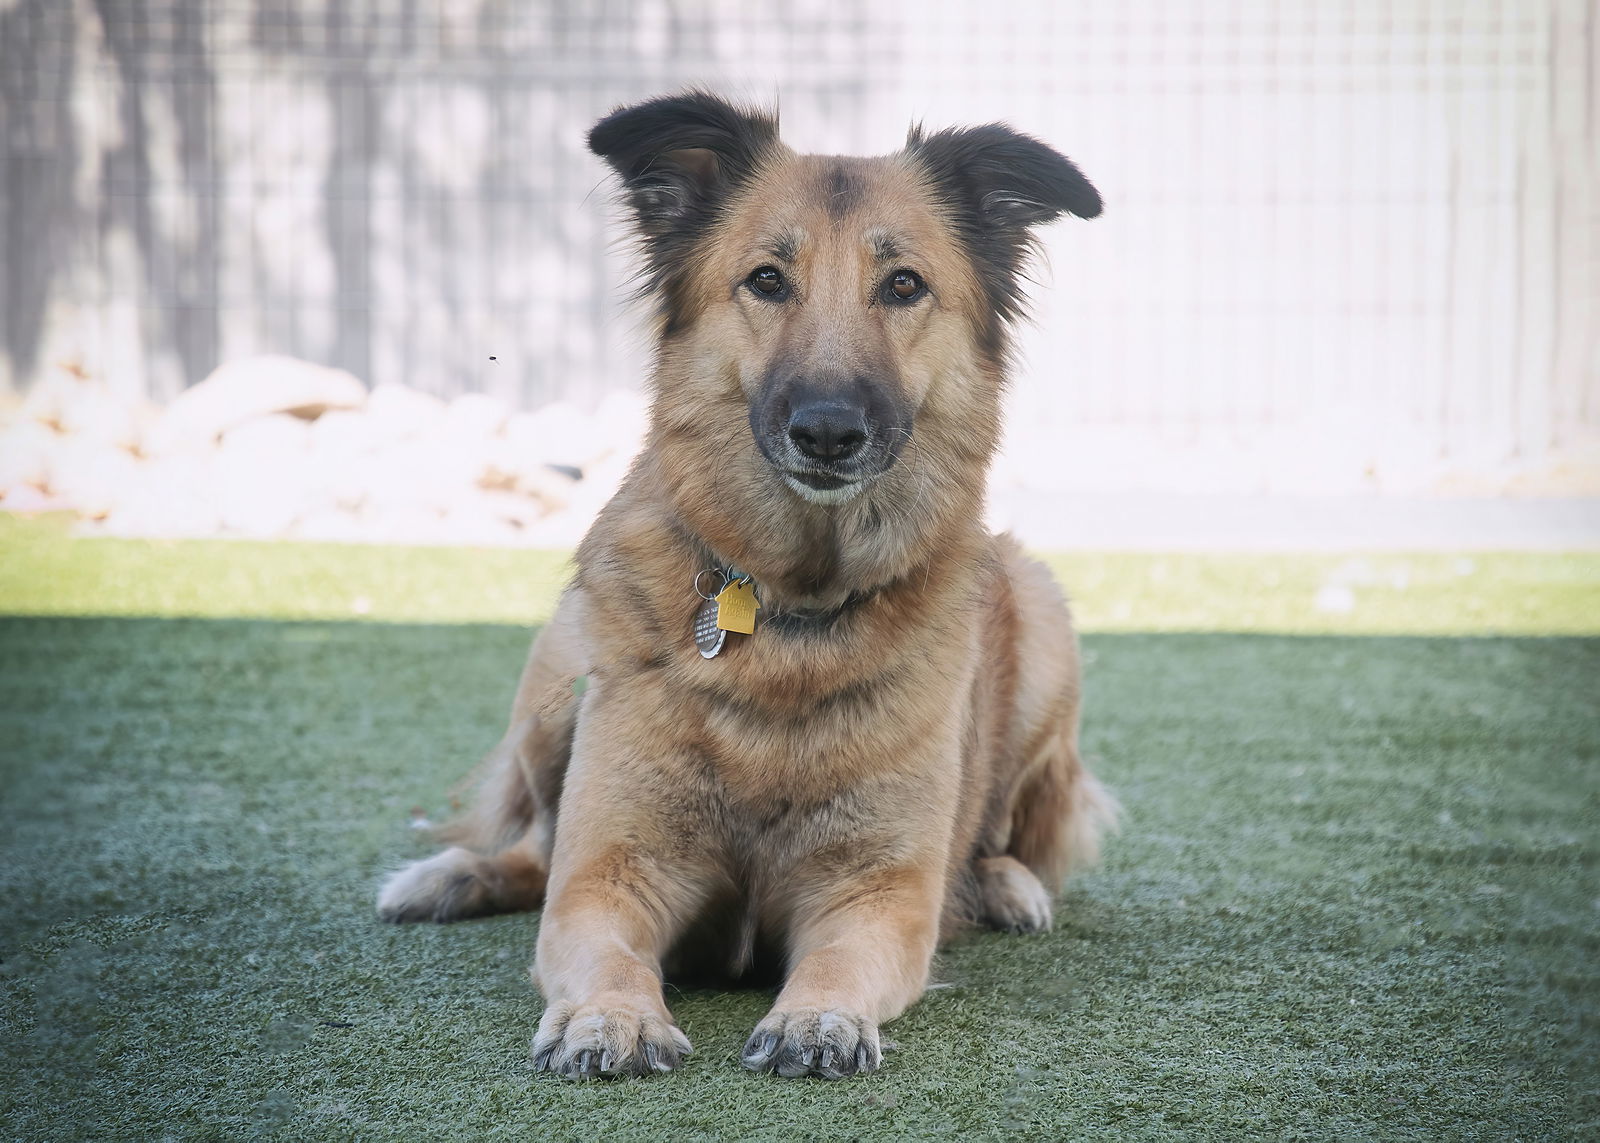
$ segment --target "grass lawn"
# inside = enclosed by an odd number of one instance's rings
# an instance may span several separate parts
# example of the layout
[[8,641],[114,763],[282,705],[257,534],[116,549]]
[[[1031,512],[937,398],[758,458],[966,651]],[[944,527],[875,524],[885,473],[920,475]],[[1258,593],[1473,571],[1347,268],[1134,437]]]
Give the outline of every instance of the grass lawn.
[[1087,756],[1128,808],[1102,868],[1073,882],[1048,936],[973,935],[940,955],[932,993],[885,1033],[898,1044],[877,1076],[842,1083],[790,1082],[742,1072],[736,1054],[770,999],[762,993],[674,992],[671,1007],[698,1049],[682,1074],[579,1085],[532,1073],[526,1047],[541,1006],[524,973],[539,920],[528,914],[439,928],[381,926],[371,906],[381,871],[429,848],[411,818],[447,814],[449,788],[497,738],[532,625],[548,615],[564,560],[537,553],[73,540],[56,523],[0,520],[0,872],[6,905],[0,936],[0,1136],[19,1139],[427,1139],[1017,1138],[1578,1139],[1600,1135],[1600,560],[1592,555],[1297,557],[1062,556],[1052,562],[1075,595],[1087,634]]

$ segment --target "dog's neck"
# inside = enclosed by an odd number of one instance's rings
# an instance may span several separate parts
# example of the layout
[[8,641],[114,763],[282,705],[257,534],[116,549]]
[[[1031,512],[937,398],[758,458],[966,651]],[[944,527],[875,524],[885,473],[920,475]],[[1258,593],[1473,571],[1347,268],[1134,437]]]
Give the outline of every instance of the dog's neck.
[[814,505],[793,492],[756,456],[739,456],[718,465],[707,463],[698,441],[682,442],[688,456],[676,451],[677,442],[653,438],[641,460],[638,478],[669,490],[676,529],[708,567],[733,567],[753,577],[759,586],[764,620],[782,614],[825,617],[843,612],[892,583],[914,575],[935,553],[949,554],[981,541],[981,489],[935,487],[925,475],[892,469],[853,499],[837,505]]

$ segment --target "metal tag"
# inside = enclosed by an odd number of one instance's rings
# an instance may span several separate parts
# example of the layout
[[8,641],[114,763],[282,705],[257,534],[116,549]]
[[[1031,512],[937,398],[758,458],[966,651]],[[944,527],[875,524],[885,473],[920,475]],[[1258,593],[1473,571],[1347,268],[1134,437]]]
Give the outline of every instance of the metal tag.
[[708,659],[715,657],[723,647],[727,634],[717,623],[719,608],[717,601],[713,598],[703,602],[701,607],[696,612],[693,629],[694,638],[698,649],[703,658]]

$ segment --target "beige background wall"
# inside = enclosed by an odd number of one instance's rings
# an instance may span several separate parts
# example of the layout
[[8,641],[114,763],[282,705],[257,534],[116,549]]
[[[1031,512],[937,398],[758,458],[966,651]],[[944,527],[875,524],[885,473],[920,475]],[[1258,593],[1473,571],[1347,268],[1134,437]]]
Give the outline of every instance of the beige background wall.
[[444,395],[479,389],[528,408],[561,397],[592,407],[607,389],[636,386],[644,362],[600,167],[582,148],[585,127],[616,103],[696,82],[780,105],[794,144],[829,151],[891,150],[912,118],[934,125],[1004,118],[1070,153],[1105,191],[1107,215],[1051,230],[1002,482],[1196,491],[1597,491],[1593,459],[1600,428],[1600,17],[1586,0],[1076,4],[754,5],[748,3],[243,0],[0,0],[0,385],[18,390],[65,358],[127,390],[165,399],[227,358],[281,351]]

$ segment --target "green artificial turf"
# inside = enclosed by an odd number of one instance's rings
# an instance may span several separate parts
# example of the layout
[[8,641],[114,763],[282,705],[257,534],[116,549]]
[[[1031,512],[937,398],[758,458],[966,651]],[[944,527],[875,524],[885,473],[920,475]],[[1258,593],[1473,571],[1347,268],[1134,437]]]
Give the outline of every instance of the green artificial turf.
[[[0,870],[6,911],[0,931],[0,1136],[19,1139],[655,1139],[1026,1138],[1581,1139],[1600,1133],[1600,732],[1600,647],[1593,556],[1344,557],[1066,557],[1058,562],[1086,617],[1087,757],[1128,809],[1101,869],[1072,883],[1048,936],[973,935],[940,955],[932,993],[885,1033],[898,1044],[877,1076],[831,1084],[745,1074],[736,1053],[770,999],[764,992],[672,991],[669,1002],[697,1049],[683,1073],[645,1080],[573,1084],[531,1072],[526,1046],[541,1006],[524,973],[538,917],[513,916],[446,927],[381,926],[371,908],[380,873],[429,849],[412,816],[447,814],[449,789],[497,738],[531,629],[548,612],[562,559],[529,553],[70,540],[54,525],[0,525]],[[1352,612],[1320,612],[1304,597],[1336,575],[1355,584]]]

